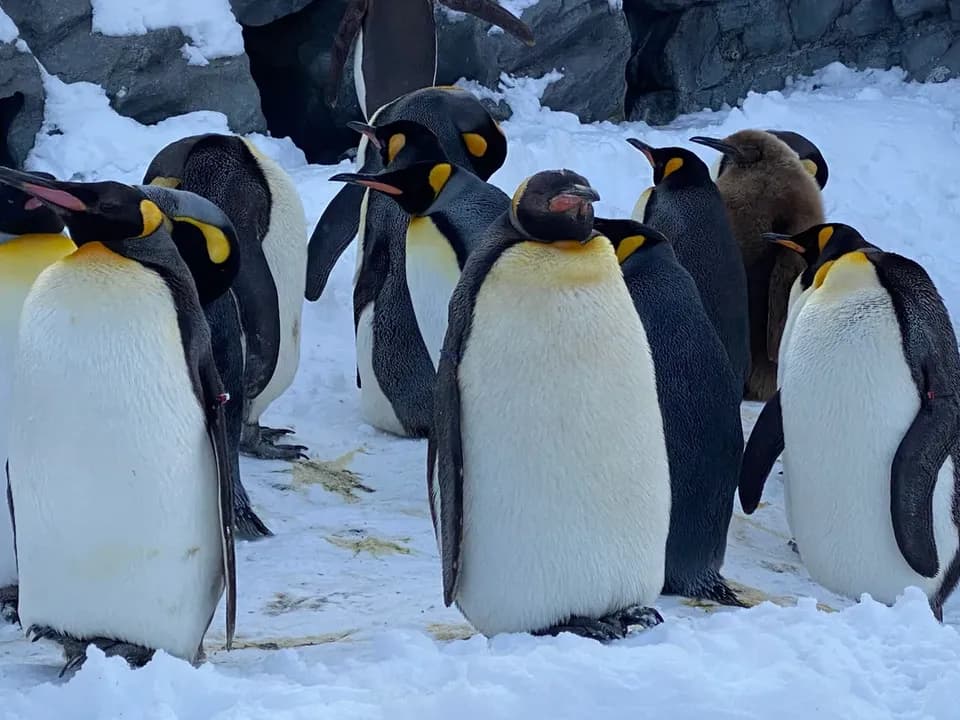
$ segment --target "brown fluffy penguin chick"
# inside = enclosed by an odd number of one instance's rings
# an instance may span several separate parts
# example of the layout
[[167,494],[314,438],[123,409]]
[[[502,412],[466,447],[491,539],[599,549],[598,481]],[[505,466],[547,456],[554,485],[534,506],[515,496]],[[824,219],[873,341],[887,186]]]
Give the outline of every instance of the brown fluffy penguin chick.
[[790,288],[795,279],[806,268],[802,256],[782,247],[772,247],[761,238],[764,232],[796,233],[825,222],[820,188],[793,150],[784,142],[769,132],[757,130],[742,130],[723,139],[696,137],[690,140],[718,150],[728,158],[728,166],[716,182],[728,210],[734,234],[740,247],[747,275],[751,347],[751,369],[744,395],[746,400],[765,401],[776,391],[776,368],[780,341],[786,321]]

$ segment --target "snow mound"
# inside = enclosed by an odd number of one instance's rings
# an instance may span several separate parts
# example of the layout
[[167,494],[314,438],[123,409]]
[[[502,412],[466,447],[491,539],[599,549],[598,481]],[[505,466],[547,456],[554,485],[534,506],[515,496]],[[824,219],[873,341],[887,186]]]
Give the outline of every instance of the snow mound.
[[188,55],[191,64],[203,64],[215,58],[241,55],[244,51],[241,27],[233,14],[228,0],[108,0],[91,0],[93,12],[92,30],[103,35],[114,36],[142,35],[152,30],[179,27],[194,44]]
[[18,28],[9,16],[3,10],[0,6],[0,43],[9,43],[13,42],[18,38],[19,34]]

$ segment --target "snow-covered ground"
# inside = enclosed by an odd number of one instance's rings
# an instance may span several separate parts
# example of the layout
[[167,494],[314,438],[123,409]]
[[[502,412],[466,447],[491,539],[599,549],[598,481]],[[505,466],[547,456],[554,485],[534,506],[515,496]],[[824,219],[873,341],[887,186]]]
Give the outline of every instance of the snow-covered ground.
[[[224,653],[222,608],[207,636],[208,663],[197,669],[163,654],[137,672],[92,648],[87,665],[72,679],[59,680],[60,655],[53,645],[26,642],[14,626],[0,626],[0,718],[135,718],[164,720],[417,718],[672,718],[956,718],[960,677],[960,598],[948,603],[945,627],[934,622],[920,593],[909,591],[895,608],[840,599],[813,583],[787,544],[780,480],[770,480],[764,506],[749,518],[736,511],[730,531],[725,575],[773,600],[745,610],[704,607],[676,598],[660,598],[665,624],[606,647],[577,637],[473,636],[456,610],[442,605],[440,570],[426,501],[424,441],[400,440],[372,429],[359,419],[350,294],[355,247],[350,247],[336,267],[322,298],[304,309],[302,360],[295,384],[266,414],[267,424],[293,427],[314,460],[309,468],[243,458],[241,470],[254,504],[277,537],[237,548],[239,590],[238,649]],[[575,116],[541,109],[537,98],[546,81],[509,81],[503,90],[516,114],[503,125],[510,142],[508,162],[491,180],[510,194],[523,178],[541,169],[567,167],[584,174],[601,194],[597,213],[626,217],[651,178],[648,163],[624,139],[635,135],[654,145],[682,144],[712,163],[713,151],[685,141],[696,134],[721,136],[745,127],[794,129],[818,142],[831,168],[825,195],[828,219],[851,223],[880,246],[915,257],[929,269],[955,316],[960,318],[960,169],[960,81],[926,86],[905,83],[899,71],[858,73],[834,65],[779,92],[749,96],[739,109],[692,114],[653,129],[641,123],[581,125]],[[219,113],[195,113],[146,128],[113,113],[99,87],[47,78],[47,124],[27,165],[65,178],[138,181],[155,151],[185,134],[228,129]],[[352,166],[310,166],[290,141],[253,138],[288,169],[300,188],[310,229],[339,187],[327,178]],[[759,406],[744,405],[744,426],[750,428]]]

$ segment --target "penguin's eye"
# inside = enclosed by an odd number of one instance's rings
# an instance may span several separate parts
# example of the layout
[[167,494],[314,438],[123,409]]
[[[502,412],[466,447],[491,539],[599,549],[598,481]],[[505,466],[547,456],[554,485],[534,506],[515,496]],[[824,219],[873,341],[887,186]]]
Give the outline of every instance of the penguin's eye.
[[106,213],[113,213],[117,212],[120,208],[120,204],[116,202],[110,201],[103,201],[99,203],[99,211]]

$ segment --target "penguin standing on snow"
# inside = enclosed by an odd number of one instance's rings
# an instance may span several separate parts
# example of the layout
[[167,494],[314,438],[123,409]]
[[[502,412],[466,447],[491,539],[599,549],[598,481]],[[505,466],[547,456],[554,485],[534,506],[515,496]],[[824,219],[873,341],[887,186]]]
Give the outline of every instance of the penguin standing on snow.
[[[252,508],[241,478],[239,452],[243,423],[244,369],[244,333],[240,307],[257,308],[259,285],[249,280],[259,277],[253,270],[237,280],[238,268],[242,268],[240,243],[232,224],[220,208],[205,198],[186,191],[177,191],[151,185],[137,187],[171,220],[171,237],[191,270],[197,269],[207,280],[203,284],[195,273],[200,301],[210,327],[213,354],[226,391],[235,400],[225,407],[226,432],[234,482],[233,494],[234,526],[237,538],[255,540],[273,534]],[[253,254],[260,267],[259,278],[266,282],[270,281],[269,269],[261,249],[254,243]],[[216,274],[232,279],[225,289],[210,282],[209,278]],[[210,256],[211,252],[224,254],[231,248],[235,249],[218,265]]]
[[[765,131],[777,137],[789,146],[798,156],[805,169],[815,178],[819,187],[823,190],[827,183],[829,175],[829,168],[820,150],[814,143],[804,136],[794,131],[774,130]],[[715,181],[730,165],[730,159],[725,155],[721,155],[711,166],[711,176]]]
[[235,136],[209,134],[186,137],[165,147],[151,162],[142,182],[188,190],[212,201],[224,211],[238,232],[242,250],[242,260],[237,282],[247,290],[236,295],[243,329],[246,356],[244,374],[245,402],[241,452],[258,458],[293,460],[304,456],[305,446],[277,444],[278,439],[291,431],[261,427],[258,420],[269,405],[290,386],[296,373],[300,355],[300,335],[306,261],[306,228],[303,206],[294,183],[278,164],[261,153],[249,140]]
[[703,305],[725,348],[732,368],[741,385],[747,381],[750,364],[749,320],[747,298],[747,279],[741,254],[732,230],[724,202],[703,161],[689,150],[677,147],[655,148],[631,137],[628,142],[643,153],[652,166],[655,185],[651,192],[644,194],[634,212],[633,219],[651,226],[671,239],[676,256],[692,277],[699,291]]
[[471,253],[450,303],[450,319],[438,372],[435,419],[428,446],[428,490],[442,562],[445,605],[455,603],[477,630],[487,636],[507,632],[550,634],[567,631],[601,640],[623,637],[630,625],[652,626],[663,620],[651,606],[663,588],[665,551],[670,519],[670,477],[654,369],[645,332],[626,287],[610,240],[593,232],[593,203],[599,196],[583,176],[566,170],[538,172],[519,186],[508,212],[488,229],[484,243]]
[[[7,455],[7,435],[9,428],[9,404],[13,383],[13,363],[16,356],[20,314],[23,302],[36,278],[43,269],[73,252],[77,247],[63,232],[64,222],[53,212],[16,188],[0,185],[0,463],[5,462]],[[15,620],[17,603],[17,570],[10,513],[6,511],[6,481],[0,494],[0,615]],[[32,173],[41,179],[54,179],[46,173]]]
[[[363,415],[367,422],[383,430],[407,437],[426,437],[432,418],[434,364],[420,333],[406,278],[406,236],[411,217],[392,198],[363,186],[350,184],[335,197],[319,221],[310,242],[307,299],[317,300],[332,268],[358,228],[351,218],[360,218],[356,273],[354,279],[354,320],[359,357],[371,354],[366,348],[376,348],[370,382],[357,377]],[[428,88],[405,96],[379,110],[371,124],[377,128],[404,119],[419,123],[435,135],[449,164],[470,170],[484,181],[504,163],[507,151],[506,137],[493,118],[473,94],[456,88]],[[359,144],[358,160],[362,162],[361,174],[370,175],[386,169],[396,170],[416,161],[423,147],[397,132],[378,147],[365,132]],[[359,191],[359,216],[350,216],[351,195]]]
[[743,606],[721,575],[743,447],[743,434],[740,415],[741,378],[733,372],[727,353],[705,310],[695,282],[677,258],[673,243],[655,229],[632,220],[594,219],[594,228],[612,241],[629,292],[646,333],[656,372],[658,394],[669,460],[672,497],[670,531],[666,546],[665,594],[707,599],[726,605]]
[[[8,471],[20,580],[19,616],[29,636],[54,639],[63,645],[68,668],[82,665],[89,642],[135,666],[147,663],[156,648],[195,663],[202,654],[202,639],[226,588],[227,648],[232,644],[236,614],[235,568],[232,526],[232,482],[223,406],[227,401],[212,353],[209,330],[191,272],[169,236],[169,219],[141,191],[116,183],[73,183],[49,181],[3,168],[0,181],[30,194],[63,217],[79,250],[42,271],[23,304],[12,397]],[[216,267],[229,260],[234,248],[209,245],[209,261]],[[232,278],[217,271],[208,282],[224,288]]]
[[[409,92],[435,85],[437,66],[437,35],[433,0],[349,0],[333,43],[326,93],[326,98],[331,107],[335,105],[343,69],[355,37],[354,78],[356,93],[364,118],[369,119],[377,109]],[[449,9],[467,13],[504,30],[530,46],[534,44],[533,33],[528,26],[494,0],[437,0]]]
[[[366,126],[361,127],[379,147],[388,148],[393,137],[405,137],[404,152],[411,150],[417,162],[375,174],[338,174],[330,180],[361,184],[389,197],[411,216],[405,238],[405,275],[419,332],[432,362],[430,375],[418,379],[421,387],[432,387],[447,324],[449,301],[469,253],[482,238],[484,230],[510,207],[510,198],[498,188],[482,180],[467,170],[448,161],[435,135],[423,126],[409,121],[400,121],[375,128]],[[375,368],[390,373],[395,367],[393,357],[382,357],[374,364],[372,356],[383,352],[383,348],[370,343],[371,337],[358,335],[357,355],[361,381],[375,386],[392,385],[407,389],[399,382],[382,381],[373,376]],[[377,419],[377,426],[396,423],[397,412],[389,412],[380,404],[386,415]],[[403,395],[389,399],[391,404],[409,405],[409,397]],[[367,407],[364,413],[369,416],[376,412],[377,407]]]
[[[781,389],[768,401],[747,443],[740,482],[741,505],[748,514],[756,509],[765,479],[781,449],[790,508],[788,517],[804,563],[813,579],[832,591],[855,599],[866,592],[879,602],[892,604],[908,585],[925,590],[935,615],[942,620],[942,606],[960,578],[958,491],[960,487],[960,355],[948,312],[930,277],[919,264],[907,258],[870,247],[850,248],[857,238],[829,244],[818,260],[810,293],[796,317],[783,358]],[[823,226],[806,231],[816,236]]]
[[724,139],[694,137],[689,140],[721,151],[731,162],[716,182],[727,208],[734,234],[740,247],[747,278],[750,325],[751,369],[744,399],[766,401],[776,390],[776,366],[781,338],[787,315],[787,306],[791,285],[804,268],[804,261],[796,253],[764,241],[761,236],[767,232],[796,234],[810,227],[824,222],[821,193],[816,181],[803,166],[796,152],[776,136],[764,131],[742,130]]

